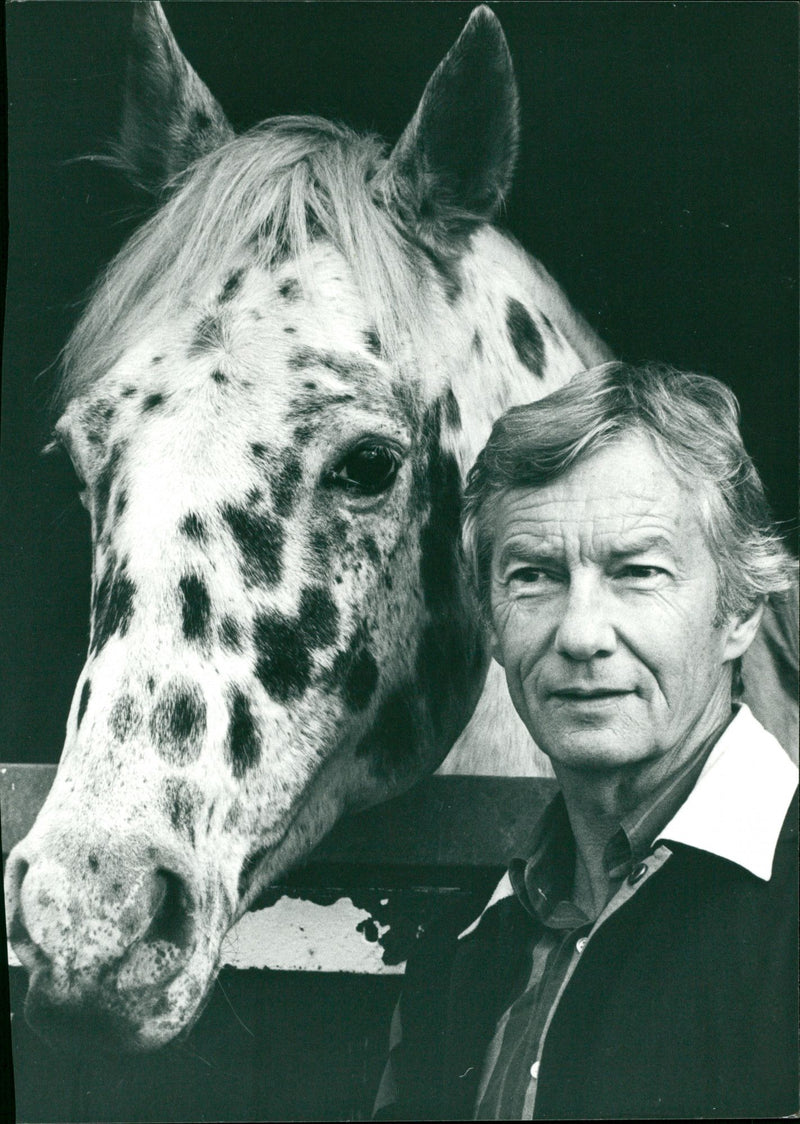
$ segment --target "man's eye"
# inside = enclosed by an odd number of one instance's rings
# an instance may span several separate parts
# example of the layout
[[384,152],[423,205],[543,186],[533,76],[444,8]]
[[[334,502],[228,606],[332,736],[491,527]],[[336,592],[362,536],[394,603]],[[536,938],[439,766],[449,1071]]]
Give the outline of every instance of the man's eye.
[[531,584],[539,582],[543,579],[544,575],[543,571],[532,567],[523,567],[512,572],[510,576],[511,580],[515,580]]
[[619,572],[618,576],[622,578],[637,581],[649,581],[658,579],[667,572],[662,568],[655,566],[630,564],[623,567]]
[[394,481],[400,466],[400,457],[395,450],[380,444],[365,444],[352,449],[327,475],[325,481],[328,486],[339,488],[355,494],[371,496],[380,494],[388,489]]
[[542,589],[553,585],[556,580],[554,575],[540,568],[532,566],[523,566],[512,571],[508,577],[508,582],[520,589]]

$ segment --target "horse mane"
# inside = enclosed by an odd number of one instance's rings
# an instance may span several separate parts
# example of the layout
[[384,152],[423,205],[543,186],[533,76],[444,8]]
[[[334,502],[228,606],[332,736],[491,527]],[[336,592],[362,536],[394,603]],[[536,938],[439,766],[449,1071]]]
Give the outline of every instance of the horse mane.
[[347,260],[387,354],[398,351],[402,329],[426,320],[427,284],[419,253],[369,187],[386,157],[385,145],[380,139],[316,117],[293,116],[269,119],[196,162],[169,185],[171,197],[131,238],[98,279],[85,310],[64,349],[57,404],[60,408],[99,379],[162,309],[187,307],[189,292],[196,298],[218,284],[219,272],[239,246],[265,263],[296,257],[302,271],[302,259],[312,240],[321,236],[331,241]]

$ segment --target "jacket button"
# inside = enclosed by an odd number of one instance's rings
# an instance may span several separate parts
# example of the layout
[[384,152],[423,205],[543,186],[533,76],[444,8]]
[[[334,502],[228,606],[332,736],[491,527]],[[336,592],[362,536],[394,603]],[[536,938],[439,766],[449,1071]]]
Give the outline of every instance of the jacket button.
[[583,952],[588,942],[588,937],[585,936],[580,938],[576,942],[576,951],[580,954]]
[[648,865],[644,862],[639,862],[632,870],[629,876],[628,880],[631,885],[633,885],[640,881],[648,871]]
[[538,1078],[540,1063],[538,1060],[532,1064],[530,1068],[530,1075],[534,1080]]

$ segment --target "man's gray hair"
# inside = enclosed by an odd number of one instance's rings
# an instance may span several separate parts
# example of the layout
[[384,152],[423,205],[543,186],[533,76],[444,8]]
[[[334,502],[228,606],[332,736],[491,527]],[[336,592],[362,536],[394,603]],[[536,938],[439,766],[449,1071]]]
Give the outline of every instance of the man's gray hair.
[[717,570],[717,624],[736,616],[745,617],[767,596],[791,588],[795,566],[772,522],[762,482],[741,440],[738,403],[732,391],[717,379],[654,364],[637,367],[613,361],[587,371],[544,399],[508,410],[494,425],[490,438],[470,472],[465,495],[463,541],[484,612],[489,615],[493,514],[497,497],[511,489],[542,487],[568,470],[573,464],[633,431],[648,435],[668,468],[697,501],[702,529]]

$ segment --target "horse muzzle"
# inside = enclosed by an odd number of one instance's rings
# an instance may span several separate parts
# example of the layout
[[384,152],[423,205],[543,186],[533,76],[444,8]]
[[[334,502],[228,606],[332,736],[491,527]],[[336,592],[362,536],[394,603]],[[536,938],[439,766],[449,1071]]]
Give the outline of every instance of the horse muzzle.
[[6,875],[6,894],[10,941],[31,979],[25,1008],[27,1020],[45,1039],[69,1045],[86,1042],[87,1037],[108,1049],[146,1050],[162,1046],[194,1021],[213,977],[217,951],[208,940],[214,927],[204,915],[200,886],[178,855],[143,838],[75,840],[74,834],[22,841],[9,856]]

